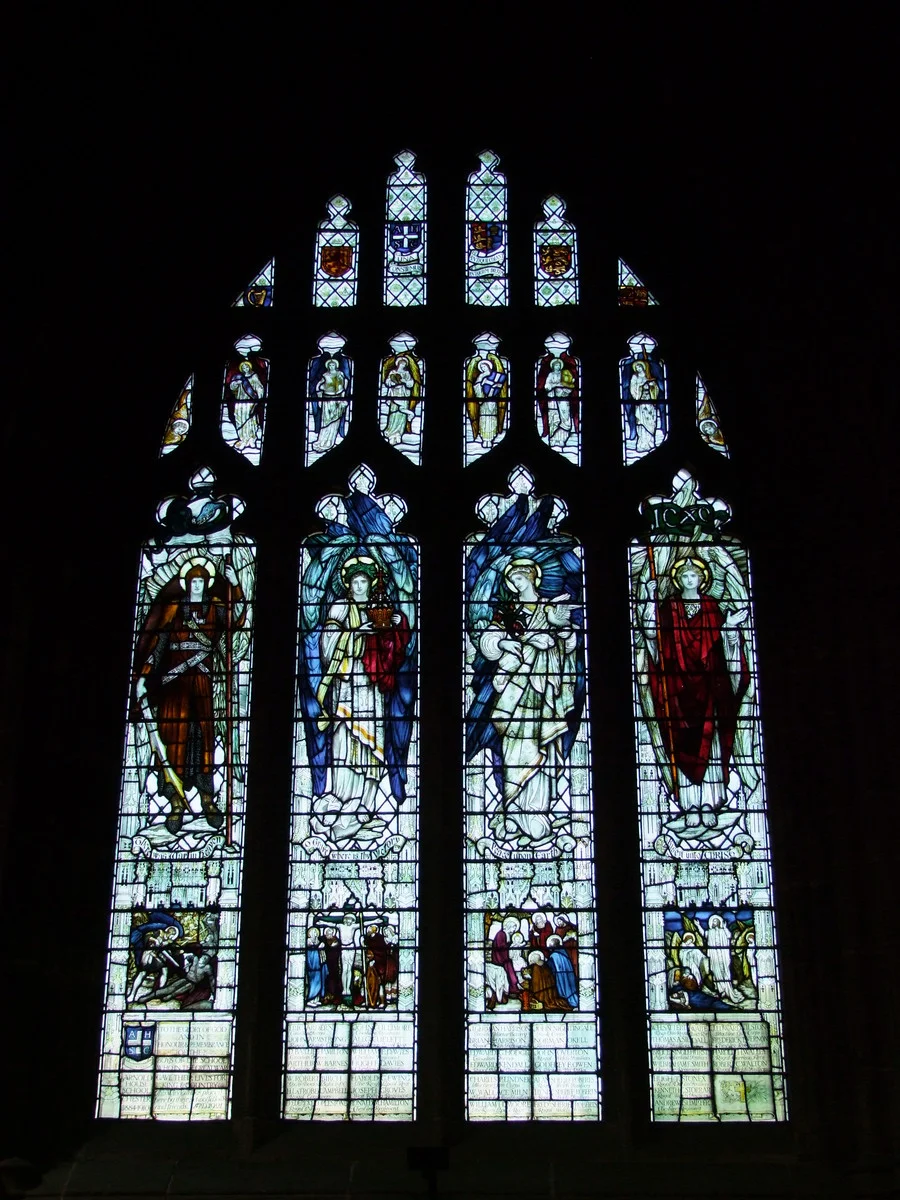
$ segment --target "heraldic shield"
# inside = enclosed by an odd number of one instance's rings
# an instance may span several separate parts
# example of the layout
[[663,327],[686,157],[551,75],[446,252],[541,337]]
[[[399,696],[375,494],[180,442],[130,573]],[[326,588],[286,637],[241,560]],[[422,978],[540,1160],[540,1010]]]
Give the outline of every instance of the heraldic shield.
[[422,222],[391,222],[390,229],[390,245],[393,252],[398,255],[411,255],[418,252],[422,244]]
[[498,250],[503,245],[503,228],[499,223],[480,221],[472,221],[470,235],[472,246],[479,252],[490,252]]
[[539,263],[541,271],[546,275],[553,277],[563,276],[570,268],[572,263],[572,247],[559,244],[551,244],[539,247]]
[[353,248],[348,245],[338,245],[336,246],[326,246],[321,248],[321,269],[328,275],[335,278],[342,277],[350,272],[353,262]]
[[124,1053],[126,1058],[137,1061],[143,1061],[153,1056],[156,1025],[135,1025],[125,1024],[123,1029]]

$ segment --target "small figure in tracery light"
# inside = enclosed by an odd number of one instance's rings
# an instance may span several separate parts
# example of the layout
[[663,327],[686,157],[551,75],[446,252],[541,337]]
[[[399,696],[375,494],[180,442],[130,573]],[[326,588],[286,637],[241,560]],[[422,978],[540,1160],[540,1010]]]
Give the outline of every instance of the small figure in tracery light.
[[546,353],[535,363],[537,412],[542,440],[572,462],[579,463],[581,446],[580,415],[580,391],[581,369],[580,359],[570,353],[571,337],[562,331],[549,335],[545,341]]
[[352,361],[343,351],[347,339],[332,330],[318,339],[319,354],[310,359],[308,371],[308,396],[306,465],[310,465],[336,447],[346,436],[352,414],[351,406],[352,386]]
[[390,339],[391,354],[382,359],[379,378],[379,417],[384,439],[417,465],[421,462],[424,388],[424,361],[415,353],[416,339],[412,334],[401,332]]
[[509,359],[496,353],[501,340],[491,332],[484,332],[474,339],[476,352],[467,359],[465,366],[466,430],[465,461],[467,465],[488,451],[506,435],[509,397]]
[[636,462],[651,452],[664,442],[668,434],[668,411],[665,363],[656,356],[657,340],[646,333],[637,333],[628,340],[629,355],[620,361],[619,368],[623,418],[624,458],[626,466]]
[[226,365],[221,420],[221,430],[224,440],[255,465],[259,465],[263,444],[266,400],[270,362],[259,354],[262,344],[258,337],[249,333],[235,343],[235,354]]

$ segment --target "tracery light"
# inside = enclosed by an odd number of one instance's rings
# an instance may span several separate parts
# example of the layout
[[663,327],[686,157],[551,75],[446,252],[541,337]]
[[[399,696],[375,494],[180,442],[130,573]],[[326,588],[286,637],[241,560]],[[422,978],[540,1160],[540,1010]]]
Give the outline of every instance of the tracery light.
[[165,430],[160,448],[159,456],[163,457],[178,448],[185,439],[190,431],[192,418],[192,399],[194,384],[193,372],[186,381],[171,411]]
[[492,306],[508,304],[507,188],[506,177],[496,169],[500,159],[491,149],[479,153],[480,167],[468,177],[466,195],[466,303]]
[[272,257],[244,290],[238,295],[233,303],[232,307],[242,307],[267,308],[272,306],[274,298],[274,278],[275,268],[274,259]]
[[668,435],[669,413],[665,362],[656,354],[657,340],[647,333],[639,332],[627,340],[629,354],[619,362],[619,370],[623,437],[623,458],[626,465],[631,465],[649,454],[664,442]]
[[509,359],[498,353],[500,338],[486,330],[472,339],[476,350],[464,361],[463,376],[464,409],[463,415],[464,463],[467,466],[488,452],[505,438],[509,422],[510,374]]
[[381,360],[378,379],[379,423],[384,440],[417,465],[421,465],[425,402],[425,361],[416,352],[416,338],[408,332],[400,332],[389,340],[390,353]]
[[624,260],[619,257],[618,262],[618,303],[620,307],[641,307],[656,306],[658,302],[646,286]]
[[359,227],[350,218],[351,202],[339,193],[327,202],[327,217],[318,224],[315,244],[313,302],[316,307],[344,307],[356,305],[358,278]]
[[716,407],[708,393],[701,377],[697,372],[696,379],[696,420],[697,426],[704,443],[727,458],[730,457],[728,448]]
[[427,276],[427,190],[424,176],[414,170],[415,155],[407,149],[393,157],[397,170],[388,177],[386,202],[384,284],[384,304],[391,306],[411,306],[424,304],[426,300]]
[[226,363],[224,374],[220,426],[223,439],[255,466],[259,465],[263,447],[270,366],[269,359],[261,355],[262,341],[256,334],[247,334],[235,341],[233,354]]
[[535,399],[537,427],[543,441],[561,455],[578,466],[581,461],[581,361],[570,352],[572,338],[566,333],[559,331],[548,336],[544,341],[545,352],[535,363]]
[[542,202],[543,218],[536,223],[534,229],[534,281],[535,303],[540,307],[577,304],[579,299],[579,284],[576,227],[565,219],[566,204],[559,196],[550,195]]
[[353,375],[353,360],[343,352],[347,338],[333,330],[319,337],[317,342],[319,353],[310,359],[307,370],[307,391],[305,465],[310,467],[344,440],[352,419]]

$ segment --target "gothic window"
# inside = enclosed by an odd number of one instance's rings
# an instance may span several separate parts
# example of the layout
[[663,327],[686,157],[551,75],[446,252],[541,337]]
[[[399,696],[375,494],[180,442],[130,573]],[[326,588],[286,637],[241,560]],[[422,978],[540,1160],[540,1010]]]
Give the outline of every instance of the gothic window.
[[[290,1121],[405,1122],[422,1120],[598,1122],[613,1117],[638,1099],[655,1121],[779,1122],[786,1113],[773,888],[749,552],[729,525],[728,485],[734,469],[717,407],[645,282],[619,258],[617,303],[609,286],[613,264],[579,239],[550,171],[516,209],[516,174],[486,149],[465,184],[465,258],[459,258],[461,167],[450,190],[409,150],[396,154],[386,186],[347,174],[359,208],[337,193],[293,235],[303,253],[279,250],[278,306],[271,257],[238,296],[225,292],[214,359],[185,362],[159,453],[156,528],[141,548],[117,834],[97,1114],[101,1116],[217,1121],[262,1110]],[[644,1051],[649,1037],[650,1073],[606,1071],[620,1045]],[[359,257],[360,237],[383,238],[383,255]],[[730,396],[707,371],[726,420]],[[640,845],[632,838],[635,766]],[[629,578],[614,577],[628,541]]]

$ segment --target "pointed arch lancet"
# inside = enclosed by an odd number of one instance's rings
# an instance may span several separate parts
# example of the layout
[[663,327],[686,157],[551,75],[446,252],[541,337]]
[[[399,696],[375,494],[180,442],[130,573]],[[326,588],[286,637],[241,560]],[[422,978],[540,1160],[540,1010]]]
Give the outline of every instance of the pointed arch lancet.
[[568,510],[560,497],[536,495],[532,472],[520,465],[510,475],[506,493],[484,496],[475,508],[485,531],[469,536],[464,551],[463,712],[465,751],[464,841],[467,1119],[472,1120],[598,1120],[600,1113],[598,990],[583,548],[560,528]]
[[290,888],[286,975],[284,1117],[317,1120],[413,1120],[415,1115],[416,1000],[418,914],[419,727],[418,723],[419,559],[417,542],[396,530],[407,509],[400,496],[375,494],[375,474],[364,464],[350,475],[348,495],[325,495],[315,509],[324,528],[306,539],[301,553],[294,779],[290,836]]
[[746,547],[722,530],[732,515],[726,502],[702,497],[695,479],[684,469],[676,475],[670,496],[651,496],[641,505],[648,532],[632,542],[629,550],[638,797],[653,1118],[666,1121],[779,1121],[786,1117],[772,867],[768,826],[750,566]]
[[234,497],[216,495],[213,473],[204,467],[192,476],[188,496],[165,499],[157,511],[158,533],[141,548],[123,776],[118,822],[97,1111],[98,1117],[179,1120],[225,1119],[230,1115],[247,775],[255,569],[255,543],[231,529],[244,504]]

